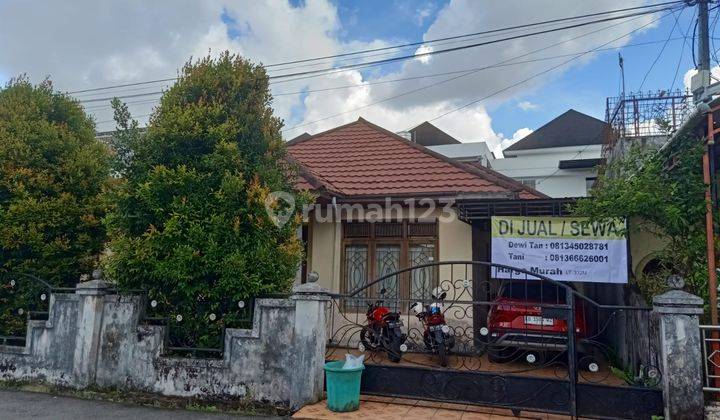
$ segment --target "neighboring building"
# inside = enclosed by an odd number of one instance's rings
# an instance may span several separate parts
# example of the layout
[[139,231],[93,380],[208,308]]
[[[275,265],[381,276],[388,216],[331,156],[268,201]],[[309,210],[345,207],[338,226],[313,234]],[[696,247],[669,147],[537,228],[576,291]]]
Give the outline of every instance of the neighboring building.
[[[473,225],[465,219],[461,220],[457,207],[443,208],[447,201],[470,199],[481,203],[527,201],[545,197],[536,191],[487,168],[476,168],[443,156],[363,119],[317,134],[288,142],[289,159],[298,165],[300,171],[299,188],[314,192],[323,208],[311,211],[303,231],[307,259],[305,272],[317,271],[322,286],[334,291],[347,292],[379,276],[405,268],[434,261],[470,261],[479,257],[473,255],[476,233]],[[388,200],[401,206],[401,211],[359,220],[358,215],[346,209],[368,209],[372,204],[387,209]],[[386,285],[388,297],[399,296],[405,298],[428,293],[427,289],[415,290],[413,286],[399,290],[397,283]],[[415,200],[417,204],[422,199],[442,204],[429,214],[420,204],[413,216],[406,200]],[[329,213],[339,213],[340,224],[328,219]],[[439,280],[435,277],[433,281],[423,284],[428,288]],[[489,246],[488,232],[483,238],[485,246]],[[444,211],[449,211],[449,221],[442,217]],[[437,276],[429,268],[428,277]]]
[[479,141],[481,142],[473,142],[445,145],[429,146],[428,148],[433,151],[441,154],[445,156],[462,162],[473,163],[480,163],[485,166],[496,157],[493,154],[485,142]]
[[397,133],[402,137],[415,143],[425,146],[448,145],[461,143],[461,142],[435,126],[426,121],[421,124],[407,131]]
[[407,131],[399,132],[398,135],[410,141],[427,147],[431,150],[450,158],[464,162],[480,162],[485,165],[489,160],[495,158],[485,142],[480,141],[476,142],[461,142],[427,121]]
[[490,161],[489,166],[496,171],[514,179],[551,197],[585,197],[597,178],[597,166],[602,163],[602,148],[609,126],[603,121],[571,109],[541,127],[503,151],[504,158]]

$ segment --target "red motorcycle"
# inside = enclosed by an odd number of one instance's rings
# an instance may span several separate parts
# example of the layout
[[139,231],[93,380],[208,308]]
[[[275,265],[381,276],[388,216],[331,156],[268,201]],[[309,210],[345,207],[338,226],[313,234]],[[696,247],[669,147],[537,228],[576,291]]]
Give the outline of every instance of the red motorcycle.
[[[405,344],[406,335],[402,333],[401,328],[403,325],[399,312],[394,312],[384,306],[382,300],[377,300],[376,302],[368,304],[367,317],[367,325],[362,328],[360,338],[361,342],[365,349],[375,351],[386,351],[389,360],[396,363],[400,361],[402,354],[407,348]],[[380,294],[384,294],[385,290],[383,289]]]
[[428,351],[439,356],[441,366],[446,367],[448,363],[448,355],[455,343],[455,338],[451,328],[446,323],[442,309],[442,305],[441,301],[445,299],[446,293],[438,286],[431,295],[436,302],[429,305],[424,305],[420,302],[415,303],[411,308],[424,326],[423,340],[424,344]]

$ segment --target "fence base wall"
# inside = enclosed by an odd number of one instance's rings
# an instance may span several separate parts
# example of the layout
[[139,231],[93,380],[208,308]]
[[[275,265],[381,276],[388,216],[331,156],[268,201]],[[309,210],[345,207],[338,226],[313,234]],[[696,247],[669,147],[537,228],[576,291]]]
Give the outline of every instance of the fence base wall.
[[258,299],[255,305],[252,329],[226,329],[223,359],[178,358],[165,356],[165,326],[142,325],[142,297],[105,294],[105,282],[94,280],[94,284],[80,284],[75,294],[52,294],[48,321],[29,321],[25,347],[0,346],[0,380],[39,380],[56,385],[83,388],[91,385],[107,388],[137,390],[165,395],[207,398],[240,398],[295,409],[322,398],[325,331],[325,312],[327,297],[316,285],[306,286],[288,299]]

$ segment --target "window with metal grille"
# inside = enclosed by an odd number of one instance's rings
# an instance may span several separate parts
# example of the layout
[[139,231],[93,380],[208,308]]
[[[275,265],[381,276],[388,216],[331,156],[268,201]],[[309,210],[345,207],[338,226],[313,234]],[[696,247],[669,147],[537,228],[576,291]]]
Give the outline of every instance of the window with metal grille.
[[[424,222],[402,220],[402,221],[368,223],[346,222],[343,227],[343,250],[342,275],[344,291],[349,293],[369,284],[373,284],[350,302],[349,306],[354,307],[364,306],[366,301],[380,296],[380,292],[384,290],[383,298],[388,306],[400,311],[403,307],[398,301],[412,299],[427,299],[433,287],[437,286],[437,268],[431,264],[437,260],[438,244],[438,226],[436,221]],[[394,274],[401,270],[418,266],[422,267],[399,274]]]

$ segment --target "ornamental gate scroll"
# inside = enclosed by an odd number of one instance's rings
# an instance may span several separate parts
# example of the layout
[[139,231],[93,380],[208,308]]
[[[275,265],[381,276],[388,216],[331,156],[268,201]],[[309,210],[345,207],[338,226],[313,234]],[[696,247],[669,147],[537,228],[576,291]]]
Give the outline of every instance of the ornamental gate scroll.
[[[651,307],[601,305],[576,290],[573,286],[519,268],[477,261],[447,261],[422,264],[383,275],[372,281],[354,278],[354,289],[348,293],[334,295],[328,311],[328,342],[326,348],[326,359],[341,359],[346,353],[365,354],[366,364],[362,380],[362,392],[368,394],[509,408],[516,413],[525,410],[590,417],[635,418],[642,419],[663,413],[660,370],[653,364],[654,354],[640,355],[645,363],[626,365],[616,355],[631,319],[650,316]],[[369,305],[378,303],[399,314],[403,342],[399,362],[393,362],[393,349],[381,345],[368,349],[363,336]],[[425,307],[440,307],[453,343],[444,366],[437,347],[428,342],[425,326],[411,309],[417,301]],[[654,353],[655,339],[648,336],[648,353]],[[446,294],[442,300],[433,295],[434,290]],[[486,274],[483,279],[472,276],[482,271]],[[409,290],[405,295],[396,290]]]

